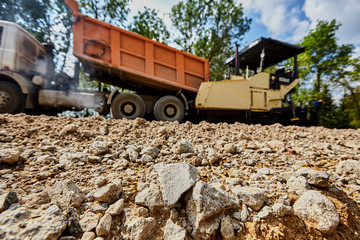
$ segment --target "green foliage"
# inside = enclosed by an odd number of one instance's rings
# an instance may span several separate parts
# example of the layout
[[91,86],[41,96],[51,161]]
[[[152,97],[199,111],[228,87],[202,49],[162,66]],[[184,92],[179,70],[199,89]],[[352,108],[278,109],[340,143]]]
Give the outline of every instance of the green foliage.
[[77,2],[79,2],[79,6],[81,9],[82,13],[86,14],[91,17],[107,22],[111,24],[124,26],[124,22],[126,21],[128,13],[130,12],[128,5],[130,0],[104,0],[100,1],[96,0],[81,0]]
[[138,14],[134,17],[134,22],[129,26],[129,30],[137,33],[154,40],[160,42],[167,44],[169,41],[170,34],[166,26],[163,21],[158,15],[158,11],[145,7],[143,12],[139,11],[138,10]]
[[190,0],[180,2],[172,7],[170,15],[173,25],[180,35],[174,40],[183,50],[208,59],[210,63],[212,80],[221,80],[226,72],[227,68],[224,62],[232,53],[236,42],[240,42],[245,32],[249,30],[251,21],[249,18],[244,17],[243,8],[241,4],[236,4],[234,0]]
[[3,20],[14,22],[17,22],[19,10],[19,6],[18,1],[14,0],[2,0],[0,3],[0,19]]
[[72,21],[72,16],[67,6],[64,1],[48,0],[5,0],[0,3],[0,18],[6,20],[14,22],[20,25],[31,34],[39,41],[48,43],[52,42],[55,43],[55,59],[58,70],[64,70],[71,48],[71,37],[72,31],[71,27]]
[[[360,75],[360,60],[353,57],[354,46],[350,44],[339,45],[335,34],[341,25],[334,20],[331,21],[319,21],[317,25],[303,40],[300,45],[304,46],[306,50],[299,58],[300,87],[293,96],[297,104],[304,104],[311,108],[314,102],[321,99],[324,103],[321,113],[321,123],[325,126],[334,128],[353,127],[358,128],[360,124],[360,97],[355,87]],[[346,93],[340,106],[336,106],[333,101],[331,93],[334,89],[342,91]]]

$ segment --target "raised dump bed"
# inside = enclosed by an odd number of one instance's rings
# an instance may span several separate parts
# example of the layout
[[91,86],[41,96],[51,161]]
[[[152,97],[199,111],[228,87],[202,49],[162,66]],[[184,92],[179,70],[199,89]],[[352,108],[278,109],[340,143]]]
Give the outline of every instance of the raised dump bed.
[[79,58],[92,78],[100,82],[108,83],[112,85],[133,90],[139,93],[159,92],[174,93],[181,91],[196,93],[201,83],[205,81],[209,81],[209,66],[207,60],[176,49],[144,37],[140,35],[83,15],[80,12],[76,1],[72,0],[66,0],[71,9],[74,16],[75,22],[73,26],[74,50],[74,55]]

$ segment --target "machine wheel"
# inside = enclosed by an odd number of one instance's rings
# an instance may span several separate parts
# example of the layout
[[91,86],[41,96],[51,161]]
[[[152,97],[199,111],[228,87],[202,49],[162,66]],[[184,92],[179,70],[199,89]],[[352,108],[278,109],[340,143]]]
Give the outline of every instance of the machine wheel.
[[114,118],[119,119],[124,118],[131,119],[135,119],[139,117],[142,118],[144,117],[146,108],[145,104],[143,100],[139,95],[132,93],[124,93],[117,95],[113,100],[111,104],[111,111]]
[[170,96],[165,96],[160,98],[156,103],[154,107],[154,116],[156,120],[165,121],[175,121],[182,122],[184,118],[185,112],[185,108],[183,102],[178,98],[174,96],[168,95]]
[[25,109],[25,97],[24,95],[19,88],[15,84],[7,82],[0,82],[0,113],[9,113],[13,114],[23,112]]

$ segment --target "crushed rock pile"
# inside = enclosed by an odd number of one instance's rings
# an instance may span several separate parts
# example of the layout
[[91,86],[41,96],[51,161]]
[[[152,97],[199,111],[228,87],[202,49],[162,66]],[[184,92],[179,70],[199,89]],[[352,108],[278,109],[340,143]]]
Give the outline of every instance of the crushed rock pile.
[[99,116],[88,118],[81,118],[17,115],[0,114],[0,239],[49,239],[76,240],[127,239],[131,240],[154,239],[184,240],[191,239],[360,239],[360,233],[360,130],[342,130],[311,127],[284,126],[276,124],[270,126],[202,122],[198,124],[170,122],[149,122],[143,119],[129,120],[104,119]]

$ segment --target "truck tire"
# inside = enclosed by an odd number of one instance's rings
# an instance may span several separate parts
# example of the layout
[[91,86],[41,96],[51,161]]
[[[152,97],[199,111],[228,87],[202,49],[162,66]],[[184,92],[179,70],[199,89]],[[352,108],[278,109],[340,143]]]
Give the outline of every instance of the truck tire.
[[142,98],[138,95],[133,93],[124,93],[117,95],[113,100],[111,104],[111,111],[114,118],[118,119],[125,118],[130,119],[143,118],[145,114],[146,107],[144,102]]
[[23,112],[25,109],[25,97],[23,93],[21,91],[19,87],[12,83],[8,82],[0,82],[0,113],[8,113],[13,114]]
[[182,122],[184,118],[185,114],[185,108],[183,102],[178,98],[174,96],[169,95],[167,96],[161,97],[156,103],[154,107],[154,116],[156,120],[163,121],[175,121]]

